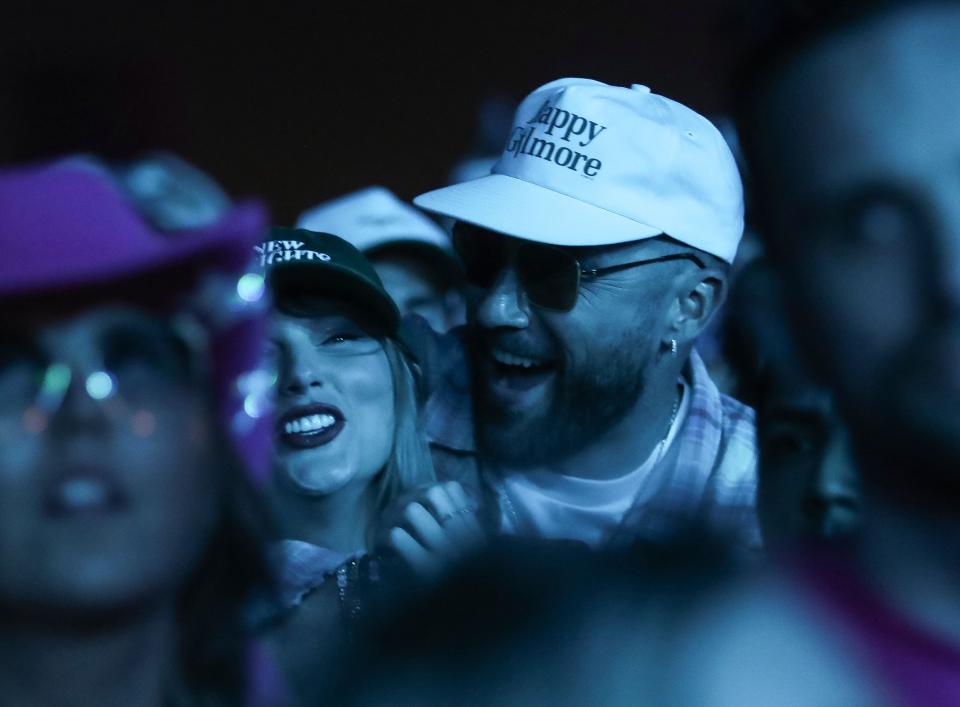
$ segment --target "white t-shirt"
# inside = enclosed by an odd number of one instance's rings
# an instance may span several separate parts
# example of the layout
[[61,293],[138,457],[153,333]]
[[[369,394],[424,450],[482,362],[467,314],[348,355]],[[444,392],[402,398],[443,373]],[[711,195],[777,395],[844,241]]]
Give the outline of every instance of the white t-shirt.
[[685,419],[689,406],[688,384],[681,378],[682,392],[678,410],[663,445],[659,444],[640,466],[619,478],[599,480],[568,476],[548,471],[506,473],[500,477],[497,486],[501,509],[501,532],[508,535],[554,539],[579,540],[594,548],[602,546],[646,487],[655,488],[656,484],[651,473],[670,448]]

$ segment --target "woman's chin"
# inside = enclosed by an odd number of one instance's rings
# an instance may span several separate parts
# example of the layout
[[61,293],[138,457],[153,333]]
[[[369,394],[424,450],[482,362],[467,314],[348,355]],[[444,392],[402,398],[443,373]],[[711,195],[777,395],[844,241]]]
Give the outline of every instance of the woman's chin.
[[331,470],[321,473],[310,471],[303,472],[291,471],[284,472],[285,479],[290,488],[299,494],[318,497],[325,497],[333,494],[350,484],[356,474],[349,470]]

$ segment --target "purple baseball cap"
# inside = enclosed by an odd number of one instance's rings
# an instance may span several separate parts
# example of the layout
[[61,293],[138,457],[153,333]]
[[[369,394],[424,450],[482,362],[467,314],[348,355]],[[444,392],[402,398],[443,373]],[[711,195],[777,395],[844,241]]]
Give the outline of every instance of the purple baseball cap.
[[222,423],[239,456],[256,482],[266,479],[273,425],[260,393],[266,372],[259,368],[266,306],[262,277],[252,266],[250,252],[267,231],[267,211],[256,201],[236,205],[214,223],[201,227],[162,232],[143,219],[108,173],[92,163],[70,160],[0,169],[0,241],[4,251],[0,263],[0,300],[33,301],[94,290],[128,302],[166,302],[194,315],[205,331],[212,363],[212,385]]

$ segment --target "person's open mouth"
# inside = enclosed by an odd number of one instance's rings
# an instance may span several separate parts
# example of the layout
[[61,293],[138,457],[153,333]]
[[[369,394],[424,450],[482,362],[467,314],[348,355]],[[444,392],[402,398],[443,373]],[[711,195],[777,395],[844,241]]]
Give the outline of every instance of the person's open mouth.
[[125,510],[129,505],[130,500],[126,491],[113,474],[95,466],[79,465],[66,468],[54,478],[45,490],[43,502],[45,514],[55,518],[67,518],[83,516],[111,514]]
[[345,420],[343,413],[335,406],[324,404],[314,404],[306,406],[297,406],[286,413],[278,420],[278,436],[285,444],[298,449],[318,447],[332,442],[344,428]]
[[491,365],[490,374],[490,382],[494,388],[505,391],[518,392],[530,391],[545,383],[553,376],[557,369],[557,364],[555,360],[526,353],[522,354],[515,351],[509,351],[500,347],[492,347],[489,352]]

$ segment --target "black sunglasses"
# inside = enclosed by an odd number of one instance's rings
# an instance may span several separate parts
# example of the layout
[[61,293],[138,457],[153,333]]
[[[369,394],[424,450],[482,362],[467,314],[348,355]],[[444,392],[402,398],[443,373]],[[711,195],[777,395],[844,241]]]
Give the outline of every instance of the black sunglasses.
[[[592,280],[604,275],[644,265],[679,260],[690,260],[703,270],[706,266],[701,259],[691,253],[679,253],[598,268],[584,268],[573,254],[559,247],[525,241],[516,246],[515,269],[530,303],[544,309],[563,312],[569,311],[575,306],[581,281]],[[509,258],[507,239],[489,234],[485,236],[471,232],[471,228],[456,224],[454,231],[454,246],[462,261],[467,282],[484,289],[489,289],[505,266]]]

